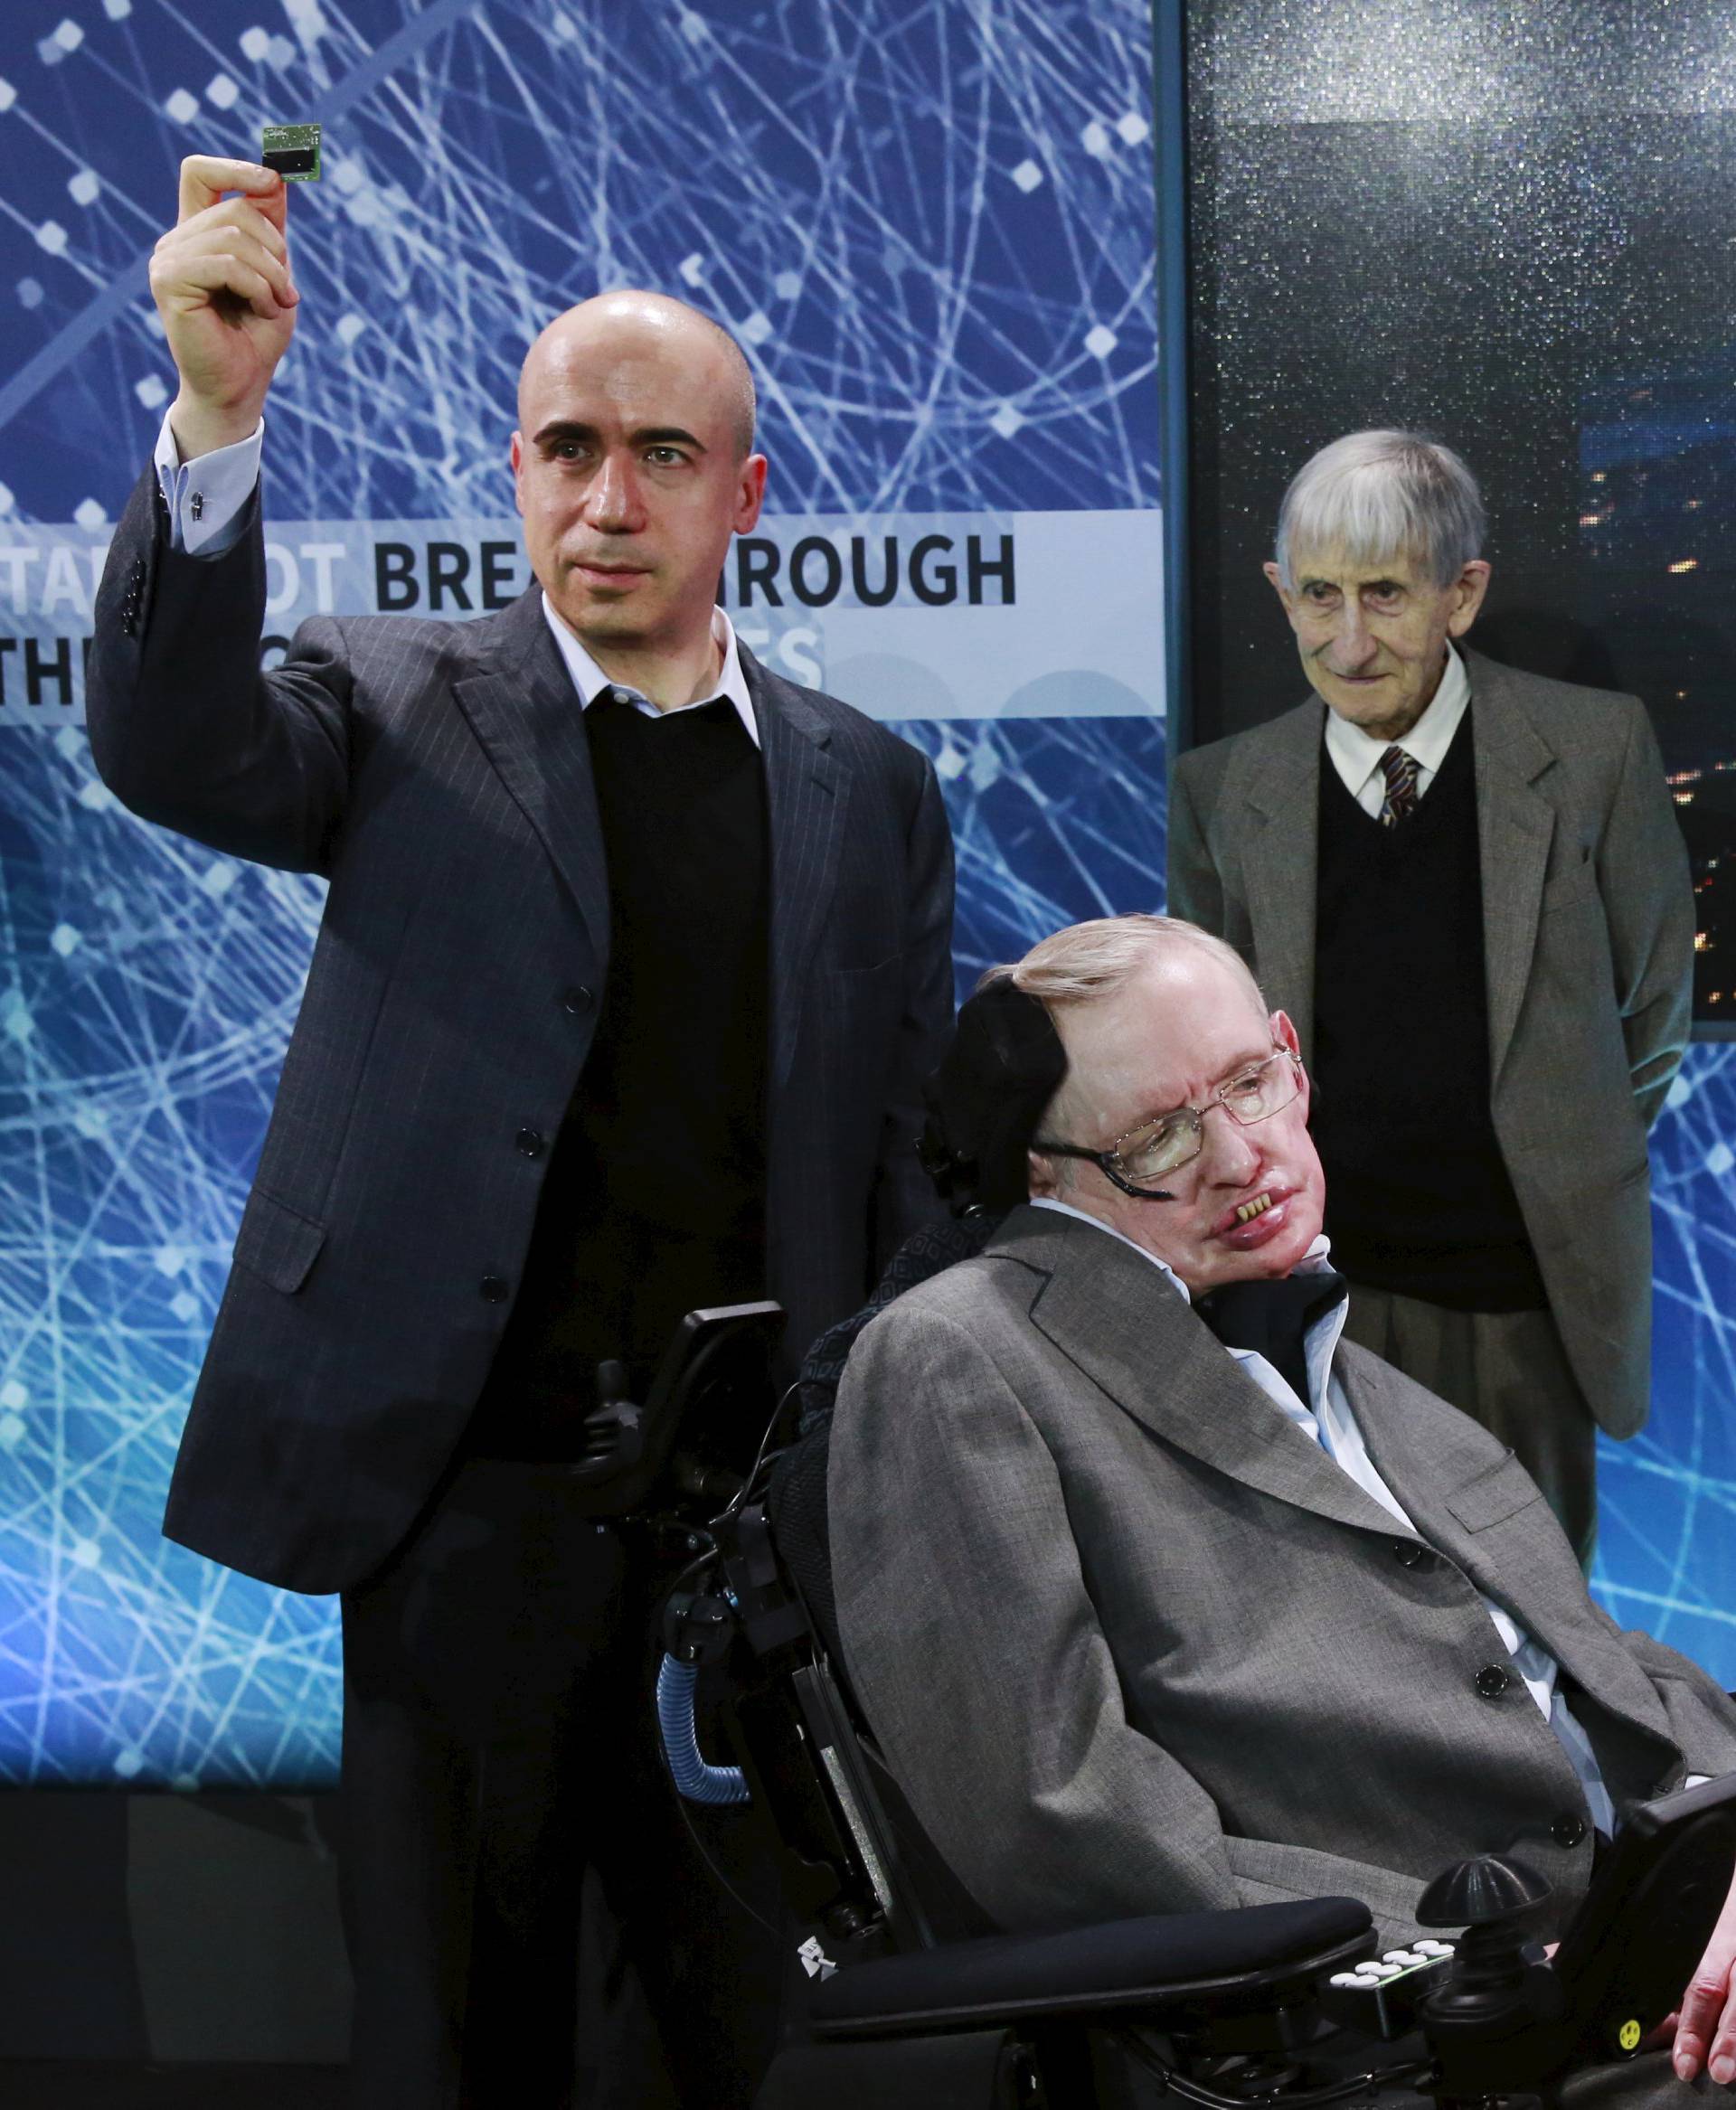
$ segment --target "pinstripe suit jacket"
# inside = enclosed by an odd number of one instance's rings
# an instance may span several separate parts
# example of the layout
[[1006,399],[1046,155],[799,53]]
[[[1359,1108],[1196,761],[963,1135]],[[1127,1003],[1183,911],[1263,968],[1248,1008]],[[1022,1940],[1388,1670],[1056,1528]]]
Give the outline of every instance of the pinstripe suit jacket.
[[[1542,679],[1467,652],[1472,692],[1493,1123],[1570,1362],[1595,1418],[1612,1436],[1630,1436],[1645,1423],[1649,1396],[1651,1234],[1646,1136],[1682,1059],[1690,1030],[1694,909],[1687,861],[1648,718],[1636,699]],[[1319,777],[1326,705],[1315,699],[1260,727],[1182,756],[1173,774],[1169,824],[1169,909],[1229,939],[1249,962],[1269,1002],[1290,1014],[1307,1057],[1313,1036]]]
[[[330,880],[324,919],[223,1299],[177,1461],[165,1527],[172,1537],[241,1571],[308,1592],[344,1587],[371,1572],[401,1539],[457,1448],[511,1308],[479,1293],[485,1277],[513,1286],[528,1247],[546,1160],[515,1149],[519,1130],[557,1131],[584,1063],[609,961],[603,847],[579,707],[533,589],[505,612],[466,625],[392,617],[309,620],[276,672],[258,668],[266,585],[259,516],[228,556],[195,560],[171,550],[154,475],[146,471],[118,527],[104,577],[88,685],[92,751],[104,779],[134,811],[227,852]],[[952,848],[932,769],[921,754],[844,704],[776,678],[742,652],[765,755],[772,878],[768,1223],[769,1289],[789,1311],[788,1354],[864,1299],[879,1263],[933,1206],[914,1155],[920,1085],[951,1021]]]
[[829,1450],[830,1536],[843,1646],[858,1697],[917,1815],[954,1870],[999,1926],[1031,1931],[1156,1911],[1215,1908],[1335,1893],[1364,1899],[1391,1940],[1412,1937],[1416,1898],[1440,1868],[1472,1852],[1512,1851],[1555,1886],[1557,1920],[1584,1889],[1593,1853],[1579,1780],[1518,1677],[1486,1698],[1477,1673],[1507,1661],[1478,1593],[1499,1602],[1555,1655],[1618,1807],[1699,1773],[1736,1771],[1736,1707],[1697,1666],[1643,1634],[1619,1632],[1589,1597],[1575,1556],[1533,1481],[1494,1436],[1375,1357],[1341,1342],[1335,1364],[1375,1465],[1417,1527],[1429,1553],[1273,1403],[1145,1257],[1090,1225],[1026,1208],[1012,1211],[986,1251],[898,1297],[860,1336],[840,1386]]

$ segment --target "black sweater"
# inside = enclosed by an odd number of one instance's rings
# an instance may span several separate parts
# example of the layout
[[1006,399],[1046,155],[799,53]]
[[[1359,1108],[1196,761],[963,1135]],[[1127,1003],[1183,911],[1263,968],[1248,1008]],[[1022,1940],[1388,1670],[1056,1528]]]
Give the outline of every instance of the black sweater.
[[766,792],[761,757],[727,699],[657,721],[606,696],[584,712],[609,880],[611,958],[597,1033],[550,1163],[520,1292],[471,1427],[470,1449],[487,1455],[534,1457],[573,1455],[577,1418],[594,1402],[596,1362],[620,1357],[641,1398],[675,1323],[688,1308],[764,1295],[769,895]]
[[1313,1130],[1325,1168],[1334,1263],[1354,1280],[1452,1308],[1496,1312],[1542,1307],[1544,1291],[1493,1125],[1472,713],[1468,707],[1437,777],[1410,815],[1389,829],[1361,809],[1326,754],[1321,758],[1315,1001],[1316,1035]]

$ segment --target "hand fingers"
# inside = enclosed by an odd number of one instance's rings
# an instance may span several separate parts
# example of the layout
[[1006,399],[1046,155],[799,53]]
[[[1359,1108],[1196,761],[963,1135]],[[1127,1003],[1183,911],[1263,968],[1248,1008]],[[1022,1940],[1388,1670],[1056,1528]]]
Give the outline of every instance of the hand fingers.
[[216,203],[228,191],[240,191],[255,199],[278,227],[285,225],[285,185],[278,174],[257,164],[197,155],[184,157],[180,167],[178,221],[184,221]]
[[259,239],[271,230],[229,223],[218,223],[181,230],[160,244],[153,266],[154,284],[171,290],[184,265],[194,258],[217,256],[231,258],[267,278],[282,306],[295,306],[298,298],[288,257],[280,245]]
[[188,292],[209,294],[230,293],[245,301],[254,313],[268,320],[276,320],[296,305],[294,298],[280,301],[270,280],[261,271],[241,259],[227,254],[189,257],[177,268],[172,283],[163,289],[164,297],[175,305],[191,310],[205,303],[184,298]]
[[1693,2079],[1703,2065],[1708,2068],[1714,2081],[1722,2086],[1736,2078],[1736,1992],[1731,1992],[1726,1973],[1696,1973],[1684,1997],[1673,2049],[1673,2064],[1677,2076],[1684,2081]]
[[158,250],[175,249],[212,227],[241,228],[278,256],[287,255],[288,246],[284,232],[252,199],[234,197],[208,207],[189,220],[181,221],[158,240]]

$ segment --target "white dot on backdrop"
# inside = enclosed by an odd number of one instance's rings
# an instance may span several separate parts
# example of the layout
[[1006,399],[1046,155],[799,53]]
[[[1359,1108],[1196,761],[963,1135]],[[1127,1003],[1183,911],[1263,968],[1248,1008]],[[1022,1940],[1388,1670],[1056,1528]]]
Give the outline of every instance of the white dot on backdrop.
[[1034,160],[1027,158],[1011,171],[1012,181],[1023,192],[1029,193],[1041,185],[1043,180],[1043,171]]
[[204,99],[214,107],[225,110],[231,108],[239,99],[240,91],[239,85],[228,74],[220,72],[207,84]]
[[99,194],[100,185],[99,179],[93,170],[84,169],[76,173],[68,182],[67,189],[75,203],[84,205],[91,204]]
[[198,99],[184,88],[178,88],[170,94],[163,106],[165,113],[172,121],[183,125],[190,124],[198,115],[200,107]]
[[262,62],[268,57],[270,42],[269,33],[261,26],[255,25],[246,30],[240,38],[240,47],[244,56],[255,63]]
[[166,386],[159,376],[150,375],[143,378],[135,384],[135,394],[142,405],[148,410],[160,409],[167,399]]
[[105,508],[93,497],[87,497],[73,510],[72,518],[75,523],[88,532],[93,532],[108,523],[108,516]]
[[1099,359],[1107,358],[1116,348],[1118,341],[1116,334],[1105,325],[1099,324],[1087,334],[1085,344],[1087,350]]

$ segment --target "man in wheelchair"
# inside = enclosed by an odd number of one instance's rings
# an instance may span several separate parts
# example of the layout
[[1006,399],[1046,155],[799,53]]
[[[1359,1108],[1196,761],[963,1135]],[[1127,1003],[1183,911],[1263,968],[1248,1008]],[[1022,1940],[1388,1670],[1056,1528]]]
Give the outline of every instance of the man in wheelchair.
[[[1451,1863],[1498,1854],[1543,1879],[1524,1928],[1547,1940],[1568,1926],[1609,1843],[1647,1797],[1736,1771],[1736,1705],[1691,1663],[1642,1634],[1620,1632],[1590,1599],[1573,1551],[1524,1469],[1486,1431],[1372,1355],[1342,1341],[1345,1288],[1326,1258],[1322,1171],[1307,1127],[1310,1089],[1289,1020],[1267,1011],[1238,956],[1200,930],[1160,918],[1126,917],[1063,929],[992,977],[967,1007],[940,1089],[931,1167],[976,1204],[1011,1208],[981,1252],[898,1296],[862,1332],[843,1374],[829,1444],[830,1544],[842,1651],[868,1725],[922,1830],[991,1925],[1012,1934],[1334,1896],[1365,1900],[1383,1946],[1417,1954],[1420,1893]],[[1716,1924],[1660,2048],[1562,2099],[1668,2105],[1736,2077],[1736,1903]]]

